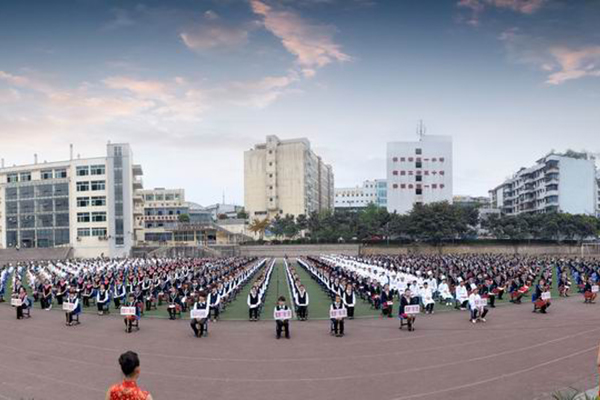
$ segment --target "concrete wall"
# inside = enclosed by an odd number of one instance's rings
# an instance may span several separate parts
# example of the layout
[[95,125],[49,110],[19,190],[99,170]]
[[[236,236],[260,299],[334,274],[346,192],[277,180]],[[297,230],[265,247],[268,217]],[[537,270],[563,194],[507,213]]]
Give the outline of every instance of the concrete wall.
[[330,254],[341,254],[355,256],[359,254],[359,245],[337,245],[334,244],[330,245],[277,245],[255,246],[240,246],[240,256],[257,256],[280,257],[287,255],[291,257],[311,255]]
[[[464,254],[471,253],[482,254],[486,253],[499,254],[543,255],[567,255],[580,256],[582,252],[581,246],[555,245],[449,245],[440,247],[425,245],[407,245],[392,247],[378,246],[368,247],[370,246],[361,247],[360,251],[361,255],[388,255],[411,254]],[[591,255],[592,248],[585,249],[585,255]],[[598,247],[594,250],[598,256]]]

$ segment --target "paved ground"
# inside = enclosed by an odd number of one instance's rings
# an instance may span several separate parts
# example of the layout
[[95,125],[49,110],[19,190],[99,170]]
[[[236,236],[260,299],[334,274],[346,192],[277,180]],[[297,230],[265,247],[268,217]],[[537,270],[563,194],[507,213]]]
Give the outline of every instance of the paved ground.
[[274,337],[274,322],[223,321],[211,325],[209,337],[200,339],[193,337],[187,321],[141,320],[141,331],[128,335],[123,330],[123,323],[117,316],[83,315],[81,327],[64,327],[62,313],[34,310],[32,319],[17,322],[13,309],[5,304],[0,306],[0,399],[102,399],[107,386],[120,379],[117,361],[119,353],[129,349],[139,352],[142,362],[141,386],[151,391],[156,399],[329,399],[333,397],[350,400],[371,398],[384,400],[453,398],[458,399],[548,399],[554,390],[571,386],[585,389],[598,385],[595,362],[600,334],[600,305],[584,305],[579,297],[555,302],[548,315],[531,314],[530,304],[505,306],[492,311],[486,324],[470,325],[466,313],[442,313],[418,318],[416,332],[399,331],[395,320],[361,319],[348,322],[346,338],[330,338],[328,321],[292,322],[292,339],[277,341]]

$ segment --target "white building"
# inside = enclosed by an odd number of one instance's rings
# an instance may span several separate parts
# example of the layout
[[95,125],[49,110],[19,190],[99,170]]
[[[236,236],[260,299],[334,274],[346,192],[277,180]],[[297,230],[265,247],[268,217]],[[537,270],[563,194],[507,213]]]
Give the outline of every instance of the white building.
[[387,184],[385,179],[379,179],[375,180],[367,180],[363,182],[362,186],[358,186],[353,188],[335,188],[335,209],[358,209],[365,208],[370,204],[374,204],[383,207],[387,207]]
[[309,140],[305,139],[280,140],[277,136],[267,136],[266,143],[259,144],[244,153],[245,209],[251,219],[256,218],[271,218],[278,214],[283,215],[289,214],[296,216],[302,214],[307,215],[315,211],[332,209],[334,205],[333,167],[324,163],[321,158],[312,151]]
[[183,189],[174,189],[157,188],[149,190],[139,190],[137,194],[143,198],[143,214],[137,217],[136,220],[143,228],[136,237],[138,244],[157,242],[164,242],[172,240],[172,229],[179,221],[179,215],[184,214],[189,215],[188,208],[185,202],[185,193]]
[[562,212],[574,214],[596,215],[598,211],[598,192],[595,161],[584,153],[568,153],[566,154],[550,154],[540,159],[531,167],[521,169],[509,179],[490,191],[492,207],[499,208],[505,215],[518,215],[524,213]]
[[128,256],[138,228],[134,223],[135,203],[141,202],[141,198],[133,193],[142,186],[140,165],[134,165],[132,153],[128,144],[112,144],[108,143],[106,156],[86,159],[74,159],[72,155],[68,161],[38,163],[36,158],[35,164],[0,168],[0,248],[20,248],[72,246],[76,257],[96,257],[102,255],[110,257]]
[[414,205],[418,203],[425,204],[444,201],[452,203],[453,197],[453,178],[452,140],[451,136],[428,135],[422,134],[419,141],[407,142],[391,142],[387,144],[387,208],[389,212],[406,213],[411,211]]

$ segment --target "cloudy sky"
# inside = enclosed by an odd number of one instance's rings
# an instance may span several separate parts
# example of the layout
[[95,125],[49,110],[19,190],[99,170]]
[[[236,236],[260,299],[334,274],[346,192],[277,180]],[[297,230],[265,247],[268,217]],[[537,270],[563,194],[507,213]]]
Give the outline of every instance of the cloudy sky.
[[385,177],[385,144],[392,140],[414,140],[417,123],[423,118],[428,133],[454,136],[455,194],[482,195],[519,167],[529,165],[551,150],[586,149],[600,153],[600,0],[203,0],[137,1],[113,0],[0,1],[0,153],[7,165],[31,163],[35,152],[44,161],[67,159],[69,142],[82,157],[104,154],[106,141],[132,143],[136,162],[143,164],[145,187],[185,187],[188,199],[204,204],[220,201],[224,191],[227,202],[243,203],[243,151],[272,133],[282,138],[308,137],[317,153],[334,166],[337,187],[358,185],[364,179]]

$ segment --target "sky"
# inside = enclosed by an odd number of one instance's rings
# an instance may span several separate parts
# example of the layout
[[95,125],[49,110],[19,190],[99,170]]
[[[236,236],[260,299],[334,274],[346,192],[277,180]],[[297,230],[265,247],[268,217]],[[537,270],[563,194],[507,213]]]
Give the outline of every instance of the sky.
[[333,166],[336,187],[356,186],[366,179],[385,178],[386,142],[417,139],[416,128],[422,119],[429,134],[452,135],[454,144],[454,192],[461,195],[484,195],[522,166],[529,166],[549,152],[570,149],[600,152],[600,0],[52,0],[0,1],[0,154],[7,166],[32,163],[35,152],[41,161],[68,160],[70,142],[81,157],[103,156],[107,141],[131,143],[135,161],[143,166],[145,187],[185,188],[187,199],[205,205],[224,201],[243,204],[243,152],[273,134],[283,139],[307,137],[316,153]]

